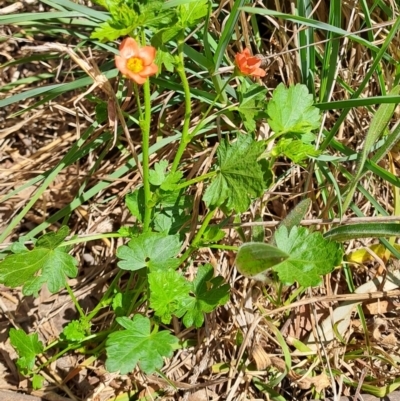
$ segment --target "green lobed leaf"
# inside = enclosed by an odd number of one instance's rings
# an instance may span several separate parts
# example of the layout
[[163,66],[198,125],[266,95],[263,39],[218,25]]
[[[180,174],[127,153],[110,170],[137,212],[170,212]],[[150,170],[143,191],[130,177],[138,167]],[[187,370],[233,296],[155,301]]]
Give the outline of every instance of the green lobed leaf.
[[44,248],[53,249],[57,248],[64,240],[68,235],[69,233],[69,229],[67,226],[63,226],[56,232],[51,232],[46,234],[42,236],[36,241],[35,246],[36,247]]
[[39,238],[36,243],[37,246],[32,250],[20,251],[16,254],[9,255],[0,262],[0,282],[11,288],[22,286],[24,295],[37,295],[43,284],[46,283],[48,288],[51,293],[55,293],[65,286],[67,277],[76,277],[77,273],[77,261],[62,248],[53,248],[61,243],[68,233],[68,229],[61,228],[58,233],[49,233]]
[[169,72],[173,72],[174,71],[175,63],[175,59],[173,55],[164,47],[166,46],[160,46],[162,47],[157,47],[157,51],[155,60],[154,61],[157,66],[159,67],[157,75],[162,71],[162,65],[164,65],[166,70]]
[[181,243],[178,236],[174,235],[167,235],[163,233],[155,233],[151,232],[142,234],[137,237],[130,240],[127,246],[120,246],[117,250],[117,257],[123,260],[118,262],[118,266],[122,269],[132,271],[141,269],[145,267],[156,270],[163,269],[175,268],[179,265],[179,260],[175,258],[180,251]]
[[254,140],[251,136],[239,135],[237,141],[231,144],[224,142],[220,144],[217,151],[218,165],[217,174],[206,191],[203,198],[208,207],[225,205],[229,210],[234,210],[238,212],[244,212],[250,204],[251,197],[260,196],[264,190],[264,178],[262,165],[257,160],[263,152],[265,147],[264,142]]
[[108,21],[101,24],[97,27],[95,29],[92,33],[90,37],[92,39],[97,39],[102,42],[113,41],[119,38],[127,35],[131,32],[131,28],[129,27],[120,26],[112,24],[112,21]]
[[174,346],[178,343],[178,339],[168,331],[151,332],[150,323],[149,319],[140,315],[135,315],[132,320],[126,317],[120,317],[115,320],[126,330],[115,332],[110,334],[107,340],[106,345],[107,356],[106,367],[108,371],[113,372],[119,371],[122,374],[126,374],[132,371],[138,363],[140,367],[145,373],[150,374],[163,367],[163,357],[168,357],[172,356]]
[[208,11],[208,0],[199,0],[194,3],[188,3],[180,5],[177,10],[178,12],[179,24],[183,30],[196,24],[203,18],[207,15]]
[[220,276],[214,278],[214,270],[211,264],[207,264],[199,267],[197,274],[192,283],[192,289],[194,296],[190,298],[190,302],[187,306],[186,304],[187,310],[183,318],[183,322],[186,327],[194,326],[197,328],[202,326],[204,322],[204,314],[209,313],[216,309],[218,306],[223,305],[229,300],[229,285],[224,283],[224,278]]
[[153,220],[153,226],[155,231],[173,234],[179,233],[182,234],[189,227],[185,225],[191,218],[190,210],[193,208],[193,200],[191,196],[185,195],[184,190],[164,191],[162,188],[165,183],[164,181],[162,187],[158,188],[153,196],[153,200],[156,206],[155,209],[155,214]]
[[309,233],[307,229],[303,227],[294,227],[289,231],[284,225],[275,232],[275,240],[278,248],[289,255],[289,258],[271,268],[278,274],[280,280],[286,284],[291,284],[296,281],[301,285],[305,287],[316,286],[320,284],[322,275],[330,273],[335,267],[341,263],[342,253],[341,247],[337,243],[324,239],[321,233],[317,232]]
[[256,129],[256,119],[259,114],[264,110],[265,106],[264,107],[267,89],[255,84],[247,88],[247,82],[244,81],[239,91],[238,89],[239,99],[239,105],[238,109],[239,113],[243,120],[244,125],[247,130],[251,132]]
[[168,162],[164,160],[154,164],[154,169],[150,170],[149,175],[149,180],[152,185],[157,186],[166,191],[173,190],[175,186],[181,179],[183,175],[182,171],[178,171],[174,173],[168,173],[166,170],[168,166]]
[[312,130],[318,128],[320,124],[320,110],[313,106],[313,97],[308,91],[307,86],[299,84],[286,88],[281,82],[274,91],[273,96],[267,106],[268,122],[272,130],[277,134],[281,135],[285,133],[306,134]]
[[173,218],[163,213],[159,213],[154,216],[153,223],[154,230],[161,233],[169,234],[172,227],[173,222]]
[[39,341],[37,333],[27,335],[23,330],[11,328],[9,334],[11,344],[15,349],[19,356],[17,363],[18,367],[22,374],[27,374],[33,370],[35,365],[35,357],[43,352],[44,347],[41,341]]
[[163,1],[152,0],[143,2],[131,2],[119,1],[108,4],[107,8],[111,15],[111,19],[101,25],[92,33],[91,38],[103,41],[112,41],[121,36],[125,36],[134,32],[140,28],[149,28],[160,29],[169,24],[172,20],[174,13],[170,10],[162,9]]
[[314,145],[308,144],[302,140],[289,138],[281,138],[278,142],[272,151],[271,154],[276,157],[283,156],[287,157],[297,164],[303,165],[306,160],[310,157],[317,157],[322,153],[316,149]]
[[190,300],[189,293],[191,286],[189,282],[178,272],[168,269],[149,273],[148,278],[150,293],[150,306],[154,309],[155,315],[159,317],[164,324],[169,324],[172,318],[172,315],[182,315],[182,310],[186,311]]
[[150,170],[149,175],[149,180],[152,185],[156,186],[160,186],[163,182],[164,181],[166,176],[165,172],[167,167],[168,167],[168,161],[164,160],[161,160],[161,161],[154,164],[154,168]]

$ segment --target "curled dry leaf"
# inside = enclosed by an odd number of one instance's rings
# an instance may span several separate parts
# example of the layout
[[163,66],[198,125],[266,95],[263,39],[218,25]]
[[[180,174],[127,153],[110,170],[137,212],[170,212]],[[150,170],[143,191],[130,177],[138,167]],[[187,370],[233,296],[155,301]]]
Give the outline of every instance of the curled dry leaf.
[[271,365],[271,360],[268,355],[265,351],[260,345],[256,345],[252,351],[252,355],[257,367],[257,370],[261,371],[266,369],[267,367]]
[[365,303],[363,303],[363,310],[366,314],[375,315],[380,314],[384,314],[391,311],[399,309],[395,302],[389,299],[387,300],[383,300],[373,301]]
[[303,390],[308,390],[313,386],[317,393],[321,393],[325,388],[331,387],[331,382],[328,377],[325,373],[312,377],[304,377],[292,371],[287,375],[294,381],[295,381],[299,388]]
[[312,383],[314,386],[317,393],[321,393],[322,391],[330,386],[331,386],[331,382],[328,376],[324,373],[323,373],[319,375],[311,378]]
[[395,335],[394,333],[390,333],[389,335],[382,337],[381,342],[382,345],[385,346],[391,346],[389,347],[395,346],[398,344],[398,340]]

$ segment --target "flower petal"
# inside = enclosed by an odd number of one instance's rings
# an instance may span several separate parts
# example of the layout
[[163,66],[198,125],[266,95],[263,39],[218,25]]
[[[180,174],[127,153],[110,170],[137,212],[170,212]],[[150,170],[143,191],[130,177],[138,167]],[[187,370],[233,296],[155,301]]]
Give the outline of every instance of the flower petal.
[[144,68],[139,74],[140,76],[145,77],[152,76],[150,75],[155,75],[158,71],[158,66],[155,64],[153,63],[149,65],[144,67]]
[[249,74],[254,77],[264,77],[266,75],[266,71],[260,68],[258,68],[255,70],[251,72],[253,73]]
[[139,47],[137,43],[133,38],[129,37],[126,37],[121,43],[119,47],[119,49],[121,57],[128,59],[134,56],[137,56],[139,52]]
[[141,48],[140,47],[138,56],[143,60],[145,65],[147,66],[151,64],[154,60],[156,55],[156,50],[154,47],[150,46],[145,46]]
[[235,61],[241,73],[247,75],[255,77],[264,77],[266,74],[265,70],[261,69],[260,67],[262,60],[255,56],[251,56],[250,51],[247,47],[242,52],[235,55]]
[[140,84],[140,85],[145,83],[147,79],[147,77],[144,77],[138,74],[128,70],[128,73],[124,73],[124,74],[128,79],[132,80],[138,84]]
[[250,52],[251,51],[247,48],[245,48],[241,54],[245,56],[246,58],[251,57]]
[[127,64],[127,59],[124,58],[120,56],[115,56],[115,64],[117,68],[122,74],[127,75],[127,74],[129,71],[126,64]]
[[247,63],[249,67],[253,66],[255,67],[259,67],[261,64],[261,59],[260,59],[256,57],[250,57],[247,59]]

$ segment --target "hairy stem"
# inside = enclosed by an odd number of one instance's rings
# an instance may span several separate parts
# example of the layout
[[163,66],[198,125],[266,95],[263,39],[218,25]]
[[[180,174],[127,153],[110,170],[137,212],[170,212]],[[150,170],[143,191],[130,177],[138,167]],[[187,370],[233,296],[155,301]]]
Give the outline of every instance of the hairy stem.
[[144,94],[144,119],[140,121],[140,125],[142,133],[142,157],[143,179],[144,192],[145,204],[144,219],[143,224],[144,224],[143,231],[148,231],[150,225],[151,219],[151,212],[152,210],[150,206],[151,196],[150,184],[149,177],[149,159],[150,133],[151,111],[151,103],[150,84],[149,79],[143,84]]
[[171,169],[171,173],[174,173],[178,168],[180,161],[185,150],[191,139],[189,132],[191,113],[191,96],[189,83],[186,74],[184,64],[184,57],[183,50],[184,40],[181,36],[178,40],[178,55],[176,59],[177,61],[177,71],[180,77],[184,91],[185,110],[184,121],[181,140],[172,165]]

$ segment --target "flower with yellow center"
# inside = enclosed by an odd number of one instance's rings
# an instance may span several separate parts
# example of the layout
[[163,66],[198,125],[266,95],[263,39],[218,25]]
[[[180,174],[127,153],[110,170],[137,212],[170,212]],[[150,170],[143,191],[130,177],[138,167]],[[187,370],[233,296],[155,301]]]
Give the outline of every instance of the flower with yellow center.
[[119,48],[120,54],[119,56],[115,56],[115,62],[116,66],[123,75],[132,80],[138,84],[142,84],[146,81],[148,77],[157,73],[158,68],[154,61],[156,53],[156,49],[151,46],[146,46],[139,48],[138,44],[133,38],[127,37],[121,43]]

